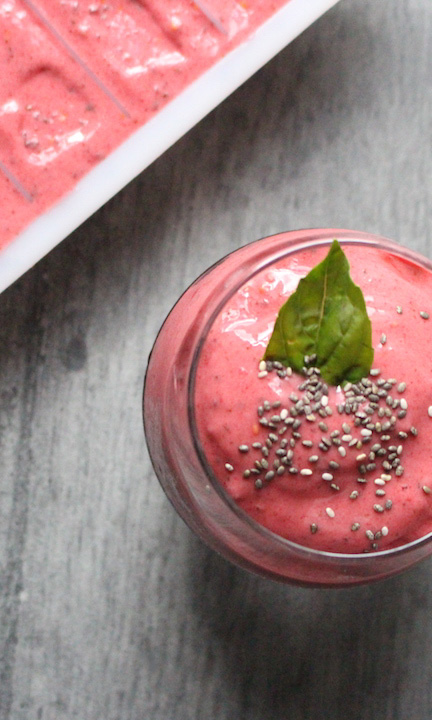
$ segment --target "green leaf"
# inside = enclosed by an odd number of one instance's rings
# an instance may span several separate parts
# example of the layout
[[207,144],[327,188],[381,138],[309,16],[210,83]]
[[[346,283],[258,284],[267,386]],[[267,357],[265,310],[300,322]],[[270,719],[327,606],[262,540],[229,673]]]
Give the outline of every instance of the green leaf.
[[323,378],[329,385],[337,385],[347,381],[356,382],[368,374],[372,364],[374,353],[371,342],[371,324],[368,316],[362,291],[351,279],[349,272],[349,263],[338,241],[334,240],[326,258],[309,272],[305,278],[301,279],[296,290],[289,298],[280,310],[264,356],[265,360],[276,360],[298,372],[305,366],[305,356],[316,355],[313,365],[319,367]]

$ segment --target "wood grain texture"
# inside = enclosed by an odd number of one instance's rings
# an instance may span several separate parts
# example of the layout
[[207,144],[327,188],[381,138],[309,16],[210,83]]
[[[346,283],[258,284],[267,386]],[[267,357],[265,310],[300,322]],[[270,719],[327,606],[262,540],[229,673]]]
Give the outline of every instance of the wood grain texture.
[[430,720],[432,712],[432,560],[399,577],[373,586],[342,591],[307,590],[280,586],[235,569],[203,546],[179,520],[158,486],[145,449],[141,418],[141,392],[147,357],[160,323],[181,291],[203,270],[222,255],[251,240],[286,229],[323,226],[345,227],[385,234],[431,257],[432,5],[428,0],[342,0],[0,298],[0,720],[308,720],[315,717],[336,720]]

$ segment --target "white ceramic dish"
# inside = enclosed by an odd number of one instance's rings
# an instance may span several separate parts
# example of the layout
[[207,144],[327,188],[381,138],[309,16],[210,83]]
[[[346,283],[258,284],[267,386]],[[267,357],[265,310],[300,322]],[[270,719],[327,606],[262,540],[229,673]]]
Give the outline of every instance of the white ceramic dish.
[[203,74],[155,116],[132,135],[77,183],[75,188],[33,222],[0,252],[0,293],[9,286],[159,156],[261,67],[339,0],[289,0],[286,5],[257,29],[247,40],[229,53]]

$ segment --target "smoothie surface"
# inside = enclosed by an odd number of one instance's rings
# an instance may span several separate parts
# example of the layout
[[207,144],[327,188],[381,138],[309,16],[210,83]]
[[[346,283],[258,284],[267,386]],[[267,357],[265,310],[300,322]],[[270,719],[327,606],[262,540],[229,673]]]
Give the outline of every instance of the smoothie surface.
[[432,532],[432,318],[432,274],[424,268],[389,252],[363,246],[342,245],[350,264],[351,279],[362,289],[371,323],[375,357],[370,375],[353,385],[327,387],[311,362],[306,362],[304,375],[261,361],[279,309],[308,271],[324,258],[328,248],[318,247],[296,252],[252,278],[228,302],[210,329],[198,362],[195,389],[195,409],[198,437],[207,461],[216,479],[245,513],[276,534],[307,547],[338,553],[374,552],[403,545]]
[[0,191],[2,202],[0,225],[0,249],[32,220],[74,187],[81,178],[123,141],[150,119],[207,69],[241,42],[277,10],[285,4],[287,0],[201,0],[196,3],[191,0],[138,0],[36,0],[0,0],[0,60],[3,71],[0,78]]

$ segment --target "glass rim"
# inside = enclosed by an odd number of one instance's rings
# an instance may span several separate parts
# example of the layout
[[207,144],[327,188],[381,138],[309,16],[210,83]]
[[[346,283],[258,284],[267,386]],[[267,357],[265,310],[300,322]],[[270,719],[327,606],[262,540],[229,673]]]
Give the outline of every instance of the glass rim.
[[[432,532],[398,546],[381,550],[366,551],[361,553],[342,553],[316,549],[285,538],[272,531],[255,520],[238,505],[224,488],[216,476],[207,460],[200,441],[197,428],[194,399],[197,370],[203,347],[215,320],[226,304],[243,285],[258,274],[273,265],[275,261],[289,256],[307,247],[316,247],[329,246],[335,237],[343,245],[362,245],[384,249],[419,265],[432,272],[432,261],[418,253],[382,236],[371,233],[343,229],[311,228],[277,233],[263,237],[245,245],[227,254],[208,270],[248,247],[280,237],[298,236],[289,248],[279,249],[276,254],[271,252],[271,259],[261,262],[257,258],[257,267],[230,287],[213,309],[203,328],[193,353],[187,386],[187,405],[188,419],[193,445],[203,471],[220,498],[238,520],[247,525],[257,535],[276,545],[282,550],[294,550],[300,553],[324,560],[351,562],[357,564],[364,563],[374,558],[383,560],[407,554],[414,549],[427,545],[432,539]],[[306,238],[308,233],[318,233],[316,239]]]

